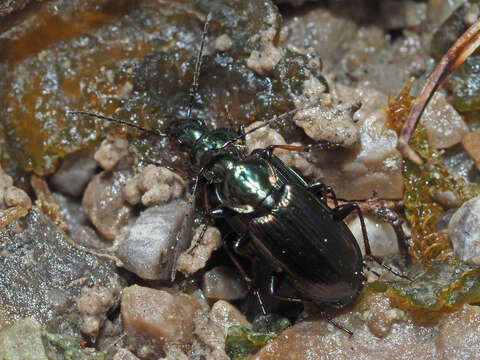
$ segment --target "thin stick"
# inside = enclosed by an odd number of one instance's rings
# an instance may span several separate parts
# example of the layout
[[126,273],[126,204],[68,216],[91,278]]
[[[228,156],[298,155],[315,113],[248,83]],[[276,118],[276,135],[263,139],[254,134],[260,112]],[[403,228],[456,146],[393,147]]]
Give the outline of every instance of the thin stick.
[[436,90],[446,77],[462,64],[480,45],[480,17],[453,45],[442,58],[429,77],[419,95],[418,95],[406,121],[402,128],[398,142],[397,147],[402,154],[418,165],[422,165],[422,159],[410,148],[408,144],[414,131],[425,108]]

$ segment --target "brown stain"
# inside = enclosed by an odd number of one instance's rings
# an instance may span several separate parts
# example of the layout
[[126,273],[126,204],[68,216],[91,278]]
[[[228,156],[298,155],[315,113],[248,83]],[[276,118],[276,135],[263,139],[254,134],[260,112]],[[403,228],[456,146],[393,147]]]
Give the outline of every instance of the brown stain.
[[38,53],[52,44],[62,41],[67,41],[78,36],[89,32],[112,21],[113,16],[103,13],[95,13],[87,11],[80,12],[74,17],[68,21],[57,15],[47,15],[44,11],[40,11],[36,17],[39,23],[37,26],[34,26],[17,39],[5,39],[0,42],[0,49],[2,49],[2,54],[0,60],[12,63],[17,63],[28,57]]

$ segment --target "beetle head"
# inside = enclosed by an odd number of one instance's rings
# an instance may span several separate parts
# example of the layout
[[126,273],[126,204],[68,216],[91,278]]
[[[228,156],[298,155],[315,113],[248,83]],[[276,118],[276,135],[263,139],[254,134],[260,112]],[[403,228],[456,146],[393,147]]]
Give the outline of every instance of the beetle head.
[[195,143],[201,136],[205,134],[206,128],[205,126],[198,123],[189,119],[179,119],[171,122],[168,126],[166,130],[168,137],[173,141],[179,145],[182,150],[189,150],[193,149]]

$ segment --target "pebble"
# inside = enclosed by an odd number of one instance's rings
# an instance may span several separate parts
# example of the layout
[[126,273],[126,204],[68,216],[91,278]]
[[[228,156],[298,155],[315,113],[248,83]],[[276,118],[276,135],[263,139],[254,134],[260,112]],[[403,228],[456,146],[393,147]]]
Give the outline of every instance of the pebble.
[[232,326],[244,326],[246,327],[250,325],[245,316],[234,306],[228,302],[223,300],[217,300],[213,305],[211,309],[209,314],[209,318],[219,326],[222,328],[226,336],[228,329]]
[[427,106],[421,118],[421,122],[425,127],[427,131],[429,142],[434,148],[441,149],[450,147],[461,142],[463,137],[468,133],[468,128],[464,120],[448,101],[445,94],[441,92],[436,92]]
[[247,67],[258,75],[263,76],[267,75],[272,72],[275,67],[282,58],[283,57],[283,53],[282,49],[274,44],[274,40],[277,35],[277,29],[273,26],[257,33],[249,40],[251,43],[259,45],[259,50],[253,50],[247,60]]
[[220,51],[227,51],[232,46],[233,42],[231,38],[226,34],[222,34],[215,40],[214,45],[215,50]]
[[437,27],[441,25],[453,12],[455,10],[465,2],[464,0],[428,0],[428,6],[427,15],[430,22],[434,24]]
[[315,177],[334,187],[337,197],[348,199],[355,199],[360,200],[370,198],[374,192],[382,199],[400,199],[403,193],[402,158],[396,147],[397,135],[388,125],[388,116],[384,108],[380,108],[358,121],[360,136],[358,145],[353,151],[345,154],[337,153],[328,154],[317,152],[309,160],[313,162],[316,167],[320,169],[319,174]]
[[452,242],[455,257],[469,264],[476,265],[480,265],[480,195],[464,203],[453,215],[448,226],[448,233]]
[[[274,154],[305,177],[321,181],[333,186],[337,196],[346,199],[369,199],[375,191],[380,198],[389,199],[400,199],[403,193],[403,179],[401,171],[402,159],[401,155],[396,148],[397,135],[388,124],[388,114],[383,106],[387,100],[383,94],[373,89],[362,87],[352,88],[331,82],[331,93],[336,99],[349,98],[352,104],[362,100],[362,107],[352,115],[350,121],[354,127],[358,128],[358,142],[350,144],[354,147],[349,149],[326,151],[316,151],[305,153],[276,149]],[[274,144],[286,144],[284,138],[276,131],[268,127],[264,127],[246,136],[246,143],[248,151]],[[318,84],[318,94],[312,97],[320,96],[323,91]],[[246,129],[250,129],[261,123],[254,123]],[[353,140],[353,134],[349,139]]]
[[119,349],[116,353],[113,358],[113,360],[138,360],[140,359],[126,349]]
[[127,180],[122,190],[126,200],[131,204],[135,205],[141,202],[145,207],[162,204],[172,200],[177,199],[183,196],[185,191],[185,184],[182,178],[175,173],[163,167],[159,167],[154,165],[149,165],[144,168],[142,172]]
[[82,153],[67,157],[57,171],[48,179],[53,189],[65,195],[76,197],[81,196],[86,186],[90,179],[94,174],[95,170],[98,166],[98,164],[94,159],[91,152],[87,153]]
[[84,193],[82,200],[82,205],[86,214],[99,233],[112,242],[120,232],[122,228],[132,216],[132,210],[131,205],[127,203],[122,194],[122,189],[123,185],[131,175],[130,171],[123,170],[114,172],[104,171],[94,176],[90,181]]
[[[382,221],[365,216],[365,223],[372,254],[381,257],[385,257],[400,253],[399,252],[397,238],[393,227],[389,224]],[[362,234],[360,221],[358,217],[356,217],[348,223],[348,226],[355,237],[359,245],[363,255],[365,255],[364,239]]]
[[302,128],[309,137],[316,141],[325,140],[332,142],[341,144],[342,147],[351,147],[359,140],[359,131],[353,120],[353,115],[360,107],[360,103],[354,102],[343,102],[333,98],[331,94],[325,93],[325,85],[314,76],[304,82],[302,95],[295,100],[295,105],[298,110],[293,119],[296,125]]
[[106,319],[106,314],[115,305],[113,290],[102,286],[97,285],[92,287],[83,287],[81,291],[81,296],[76,301],[77,310],[78,310],[82,317],[80,328],[81,333],[86,336],[94,343],[97,336]]
[[11,176],[9,176],[0,166],[0,209],[6,208],[5,207],[4,196],[7,189],[13,185],[13,180]]
[[128,150],[128,141],[125,139],[108,135],[106,139],[102,141],[101,145],[94,155],[94,159],[98,162],[103,169],[109,171],[116,169],[124,168],[123,164],[125,165],[131,162],[131,159]]
[[461,310],[443,318],[440,324],[440,330],[437,336],[436,346],[438,351],[442,355],[437,358],[442,359],[453,359],[458,360],[477,359],[480,353],[480,307],[476,306],[466,305]]
[[[124,240],[122,240],[117,249],[116,254],[123,263],[125,268],[143,279],[154,280],[170,280],[172,270],[175,266],[176,253],[186,249],[178,248],[183,245],[178,240],[180,230],[184,223],[186,217],[190,210],[190,203],[184,200],[178,199],[165,204],[149,208],[143,211],[128,232]],[[187,245],[190,239],[186,240]]]
[[170,343],[181,345],[186,345],[192,342],[194,329],[194,319],[196,312],[200,310],[200,305],[194,300],[187,295],[180,293],[173,294],[167,291],[159,290],[134,285],[124,289],[121,300],[121,315],[125,333],[131,342],[134,343],[143,341],[137,338],[141,335],[147,339],[153,339],[162,347]]
[[470,156],[473,159],[478,170],[480,170],[480,128],[476,130],[475,131],[468,134],[462,139],[462,144],[465,150]]
[[27,193],[23,190],[14,186],[10,186],[5,190],[4,197],[5,206],[9,207],[16,206],[20,206],[26,209],[30,209],[32,207],[32,203],[30,198]]
[[195,231],[190,248],[183,252],[179,257],[177,261],[177,270],[180,271],[186,275],[191,275],[203,268],[204,268],[212,253],[223,244],[220,231],[215,227],[209,225],[200,243],[198,242],[203,226],[199,226]]
[[241,277],[239,273],[230,267],[224,266],[218,266],[206,272],[203,276],[203,291],[205,296],[209,299],[217,300],[221,299],[230,301],[244,298],[248,291],[245,282]]

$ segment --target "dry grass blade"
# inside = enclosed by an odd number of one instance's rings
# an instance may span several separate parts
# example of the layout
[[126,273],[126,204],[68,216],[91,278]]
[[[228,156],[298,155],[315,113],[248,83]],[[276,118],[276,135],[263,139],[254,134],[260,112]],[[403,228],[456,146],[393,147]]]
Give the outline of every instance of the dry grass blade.
[[453,45],[442,58],[433,71],[427,80],[423,88],[417,97],[406,121],[402,128],[397,147],[403,155],[419,165],[421,165],[422,161],[418,154],[413,151],[408,144],[422,114],[429,101],[436,90],[446,77],[462,64],[480,45],[480,17]]

